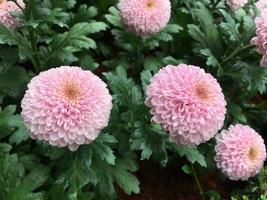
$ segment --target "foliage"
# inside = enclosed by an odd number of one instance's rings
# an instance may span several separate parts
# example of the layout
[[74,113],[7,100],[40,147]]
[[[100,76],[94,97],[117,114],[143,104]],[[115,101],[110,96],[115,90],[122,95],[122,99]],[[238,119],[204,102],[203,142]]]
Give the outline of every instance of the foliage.
[[[14,200],[63,199],[77,200],[92,199],[117,199],[117,185],[128,195],[140,193],[140,182],[134,173],[138,170],[139,160],[153,159],[163,167],[172,163],[179,159],[187,163],[181,168],[185,173],[192,174],[191,164],[197,167],[198,171],[205,173],[214,166],[214,140],[199,146],[176,145],[169,140],[167,132],[159,125],[151,123],[151,116],[144,102],[146,98],[145,90],[152,76],[158,72],[164,65],[185,63],[199,65],[216,77],[223,89],[228,105],[225,127],[233,123],[246,123],[260,131],[264,129],[267,122],[267,105],[266,96],[267,70],[259,66],[260,57],[250,43],[251,38],[256,34],[252,11],[252,3],[237,11],[230,11],[223,1],[203,0],[172,0],[172,17],[166,28],[153,36],[137,37],[128,31],[123,24],[115,1],[98,0],[93,2],[78,0],[55,1],[51,0],[27,0],[24,13],[13,13],[21,21],[22,27],[15,29],[10,29],[0,24],[0,199]],[[57,149],[44,142],[31,140],[20,114],[21,99],[31,78],[43,71],[62,65],[74,65],[93,71],[105,81],[113,96],[113,107],[109,124],[92,144],[81,146],[77,152],[70,152],[66,149]],[[247,199],[266,199],[266,168],[258,177],[252,181],[248,190],[232,196],[232,200]],[[215,191],[209,191],[210,199],[221,199],[220,195]]]

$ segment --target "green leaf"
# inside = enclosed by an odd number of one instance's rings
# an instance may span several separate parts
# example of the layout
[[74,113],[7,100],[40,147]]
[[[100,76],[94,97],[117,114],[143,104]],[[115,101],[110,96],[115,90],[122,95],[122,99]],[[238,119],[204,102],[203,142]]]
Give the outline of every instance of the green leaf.
[[71,63],[78,60],[73,54],[74,52],[78,52],[82,50],[83,49],[90,49],[90,48],[94,49],[98,46],[96,46],[96,42],[92,39],[88,37],[89,34],[96,33],[103,30],[106,30],[107,26],[105,23],[101,22],[90,22],[92,23],[85,22],[81,22],[76,24],[70,29],[70,30],[64,33],[58,35],[54,37],[47,48],[41,48],[41,54],[44,59],[44,63],[46,64],[52,60],[53,58],[61,60],[63,62],[70,61],[67,63]]
[[201,154],[199,152],[196,148],[189,146],[184,145],[180,145],[176,147],[178,153],[181,157],[184,156],[193,164],[196,162],[202,166],[203,167],[207,167],[207,166],[204,156]]
[[98,9],[96,7],[92,6],[88,7],[90,6],[84,4],[80,5],[80,6],[78,10],[75,14],[75,16],[73,20],[74,21],[77,23],[78,22],[84,22],[89,20],[94,17],[98,14]]
[[11,66],[5,69],[1,69],[1,65],[0,67],[0,94],[3,94],[11,96],[16,98],[22,95],[26,88],[26,86],[28,82],[30,79],[30,77],[25,69],[21,67],[15,66]]
[[254,18],[252,18],[248,16],[244,16],[243,21],[243,29],[242,40],[245,42],[249,42],[251,39],[255,34],[255,23],[253,19]]
[[217,72],[217,76],[219,77],[222,76],[223,72],[223,69],[220,64],[216,57],[215,57],[209,49],[203,49],[199,51],[201,52],[200,53],[206,57],[207,59],[206,64],[207,66],[211,66],[215,68]]
[[119,104],[124,106],[129,107],[132,112],[137,108],[136,106],[143,104],[143,102],[141,90],[138,85],[135,84],[133,80],[128,78],[124,76],[121,76],[126,73],[124,73],[114,74],[110,72],[108,73],[104,73],[104,75],[108,81],[110,86],[113,93],[113,98],[115,102]]
[[17,155],[12,155],[6,154],[2,157],[0,156],[0,199],[23,200],[43,200],[45,195],[41,192],[33,192],[34,190],[39,188],[47,181],[48,177],[47,168],[43,167],[36,166],[35,170],[31,171],[27,174],[22,164],[18,160]]
[[178,33],[183,30],[183,27],[179,26],[181,25],[175,24],[168,24],[165,29],[168,33]]
[[87,55],[83,55],[80,59],[80,66],[85,69],[88,70],[89,70],[93,71],[99,67],[99,64],[95,62],[95,61],[91,55],[85,54]]
[[154,125],[148,126],[147,124],[143,124],[143,126],[137,125],[136,123],[136,129],[130,140],[132,150],[141,150],[141,160],[148,159],[152,156],[157,160],[159,161],[162,166],[166,165],[168,160],[167,145],[168,137],[166,133],[162,131],[160,126]]
[[103,22],[90,22],[92,23],[86,24],[85,25],[89,32],[88,32],[89,34],[98,33],[98,32],[106,30],[108,28],[107,24],[106,24]]
[[221,23],[220,26],[229,37],[230,39],[230,41],[234,42],[239,41],[240,36],[241,36],[238,30],[240,25],[237,23],[235,21],[230,14],[229,14],[224,10],[220,9],[220,11],[226,21]]
[[216,57],[221,56],[222,50],[222,46],[220,38],[220,35],[216,25],[215,26],[214,20],[212,14],[205,6],[202,2],[197,2],[198,8],[194,9],[193,12],[196,16],[196,18],[199,22],[200,29],[198,26],[191,24],[193,25],[188,25],[188,31],[191,36],[200,44],[202,50],[203,49],[210,49],[210,50]]
[[132,174],[129,172],[133,172],[137,170],[136,163],[132,160],[128,158],[127,157],[127,156],[131,157],[131,155],[130,154],[126,154],[125,158],[121,159],[119,159],[116,163],[116,168],[114,168],[114,174],[117,182],[122,189],[128,194],[134,193],[136,194],[140,192],[140,188],[139,187],[140,183],[136,177]]
[[121,20],[119,13],[119,12],[115,7],[111,7],[110,6],[109,11],[110,14],[105,15],[105,17],[109,23],[111,23],[113,26],[118,27],[122,27]]
[[191,174],[193,174],[192,168],[188,165],[184,165],[182,168],[183,172],[190,175]]
[[202,49],[200,52],[201,54],[207,57],[207,62],[205,63],[209,66],[216,67],[220,66],[220,65],[218,61],[213,55],[209,49]]
[[12,146],[6,143],[0,143],[0,157],[1,155],[1,154],[6,153],[8,153],[12,148]]
[[23,189],[29,191],[33,191],[41,186],[48,180],[49,176],[48,169],[44,167],[37,167],[31,171],[24,179],[22,183],[22,185]]
[[116,180],[121,188],[125,191],[125,193],[130,195],[132,193],[138,194],[140,191],[139,184],[140,184],[138,180],[135,176],[128,172],[124,170],[116,170],[115,177],[116,175]]
[[152,77],[152,75],[150,71],[143,71],[141,74],[141,78],[143,90],[145,92],[146,91],[146,87],[150,84],[150,81]]
[[227,106],[227,110],[231,116],[233,116],[235,120],[239,121],[240,122],[247,123],[247,119],[245,115],[242,110],[242,108],[238,105],[234,103],[229,103]]
[[108,164],[113,165],[115,165],[115,160],[116,158],[112,149],[104,143],[115,143],[117,142],[115,138],[113,136],[106,134],[102,134],[95,142],[91,144],[91,147],[94,152],[95,153],[102,159],[100,160],[105,160]]
[[10,105],[9,105],[0,112],[0,139],[3,138],[12,133],[15,135],[13,137],[13,134],[10,138],[11,145],[13,143],[17,143],[17,144],[29,138],[29,134],[27,128],[26,128],[22,119],[21,116],[17,115],[14,115],[16,108],[16,106]]

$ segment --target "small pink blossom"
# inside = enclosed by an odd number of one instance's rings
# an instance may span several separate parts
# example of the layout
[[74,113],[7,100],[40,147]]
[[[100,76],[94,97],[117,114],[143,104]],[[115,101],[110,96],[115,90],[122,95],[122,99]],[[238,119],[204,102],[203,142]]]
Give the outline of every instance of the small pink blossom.
[[216,79],[211,74],[207,73],[202,69],[196,66],[181,64],[178,66],[169,65],[162,69],[151,79],[151,83],[147,88],[146,95],[147,93],[146,105],[151,108],[152,120],[157,123],[162,124],[163,128],[170,133],[170,138],[178,144],[198,144],[207,141],[215,135],[221,128],[224,122],[226,111],[226,102],[220,86]]
[[267,0],[260,0],[256,3],[255,4],[257,8],[257,9],[261,11],[263,9],[267,6]]
[[171,10],[171,4],[169,0],[120,0],[118,5],[123,22],[127,27],[130,31],[140,36],[146,35],[150,35],[158,32],[165,28],[170,18]]
[[69,149],[73,151],[83,144],[88,144],[95,140],[98,135],[105,126],[107,126],[112,106],[112,98],[105,83],[98,77],[89,71],[85,71],[78,67],[61,66],[41,73],[32,79],[28,86],[28,89],[22,101],[22,112],[21,114],[27,126],[31,133],[31,137],[35,139],[48,141],[52,146],[63,147],[68,146]]
[[267,19],[267,9],[262,9],[261,12],[260,16],[256,17],[255,21],[256,27],[256,36],[251,40],[251,44],[253,44],[257,46],[257,52],[262,55],[261,63],[261,66],[266,66],[267,64],[267,45],[266,47],[267,39],[267,25],[266,27]]
[[248,0],[227,0],[227,3],[232,10],[236,10],[240,8],[244,7],[244,5],[248,3]]
[[[15,28],[20,26],[20,24],[17,20],[12,14],[14,12],[19,12],[21,11],[19,7],[12,1],[0,0],[0,23],[4,25],[9,28]],[[17,0],[18,4],[23,8],[25,8],[25,4],[24,4],[23,0]]]
[[222,170],[222,172],[232,180],[246,180],[251,177],[255,176],[259,172],[263,165],[266,158],[266,149],[262,137],[254,130],[248,126],[237,124],[238,125],[232,126],[227,130],[223,130],[222,133],[217,136],[217,144],[215,148],[216,153],[215,160],[217,163],[217,167]]

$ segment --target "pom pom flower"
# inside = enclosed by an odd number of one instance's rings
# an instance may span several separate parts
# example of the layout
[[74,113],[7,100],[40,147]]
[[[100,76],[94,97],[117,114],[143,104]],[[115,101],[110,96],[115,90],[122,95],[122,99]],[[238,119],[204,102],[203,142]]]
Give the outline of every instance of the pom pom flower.
[[[0,0],[0,23],[4,25],[9,28],[15,28],[20,26],[20,24],[17,20],[12,14],[12,12],[17,12],[21,11],[19,7],[12,1]],[[22,0],[17,0],[18,3],[23,9],[25,6]]]
[[30,131],[33,139],[43,140],[47,141],[52,145],[59,147],[63,147],[68,146],[69,149],[73,151],[77,149],[80,144],[88,144],[95,140],[100,132],[108,123],[112,105],[112,98],[104,82],[90,71],[85,71],[78,67],[61,66],[41,73],[32,79],[28,86],[28,89],[22,101],[22,112],[21,114],[24,119],[26,125]]
[[227,3],[232,10],[236,10],[243,7],[244,5],[248,3],[248,0],[227,0]]
[[137,35],[141,36],[150,35],[158,32],[162,30],[167,24],[170,18],[171,10],[171,5],[169,0],[120,0],[118,5],[123,22],[129,30]]
[[234,126],[230,126],[229,130],[223,130],[222,133],[217,136],[217,144],[215,148],[216,153],[215,158],[216,163],[217,161],[217,167],[222,170],[222,172],[232,180],[246,180],[251,177],[255,176],[259,172],[263,165],[266,158],[266,149],[262,137],[254,130],[248,126],[239,124]]
[[170,138],[178,144],[199,144],[208,140],[214,136],[221,128],[225,119],[226,107],[226,102],[220,86],[217,81],[212,75],[207,73],[202,69],[196,66],[181,64],[178,66],[169,65],[162,69],[152,78],[151,83],[147,88],[146,95],[147,93],[146,105],[151,107],[152,121],[162,124],[163,128],[170,133]]
[[261,66],[266,66],[267,64],[267,48],[266,44],[267,40],[267,29],[266,25],[267,21],[267,9],[262,9],[261,12],[260,16],[256,17],[255,21],[256,27],[256,35],[253,39],[252,37],[251,43],[258,46],[257,51],[257,52],[261,54],[262,56],[261,63],[260,61]]

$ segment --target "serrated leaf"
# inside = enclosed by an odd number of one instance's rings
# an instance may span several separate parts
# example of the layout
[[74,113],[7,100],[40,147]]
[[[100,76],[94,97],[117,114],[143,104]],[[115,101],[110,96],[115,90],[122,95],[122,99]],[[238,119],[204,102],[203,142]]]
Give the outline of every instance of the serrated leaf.
[[196,162],[202,166],[203,167],[207,167],[207,166],[204,156],[197,151],[198,150],[193,147],[188,146],[184,145],[180,145],[177,147],[177,151],[180,156],[185,156],[188,160],[189,161],[193,164]]
[[122,27],[121,20],[119,13],[119,12],[115,7],[111,7],[110,9],[109,7],[109,12],[110,14],[105,15],[105,17],[108,21],[110,23],[114,26],[117,27]]
[[244,113],[243,112],[241,107],[234,103],[229,103],[227,106],[227,110],[231,116],[233,116],[235,120],[239,121],[240,122],[247,123],[247,119]]
[[224,18],[226,22],[222,22],[220,25],[220,26],[225,32],[229,37],[230,39],[230,41],[234,42],[238,41],[240,37],[239,28],[239,24],[235,22],[235,21],[230,14],[228,14],[225,10],[221,9],[218,11],[220,11]]
[[23,190],[24,189],[28,191],[33,191],[38,188],[42,185],[48,180],[49,176],[48,169],[43,167],[37,167],[31,171],[24,179],[22,183]]
[[130,195],[132,193],[138,194],[140,192],[140,188],[139,187],[140,183],[138,179],[132,174],[129,172],[133,172],[137,170],[136,163],[132,161],[134,160],[128,159],[132,157],[132,155],[127,153],[123,159],[119,159],[116,164],[116,168],[114,170],[114,175],[116,179],[117,182],[120,186],[126,193]]
[[113,150],[109,147],[104,144],[97,143],[93,143],[95,144],[92,144],[92,148],[94,152],[99,155],[101,159],[106,161],[108,163],[112,165],[116,164],[115,163],[115,160],[116,158],[113,153]]

